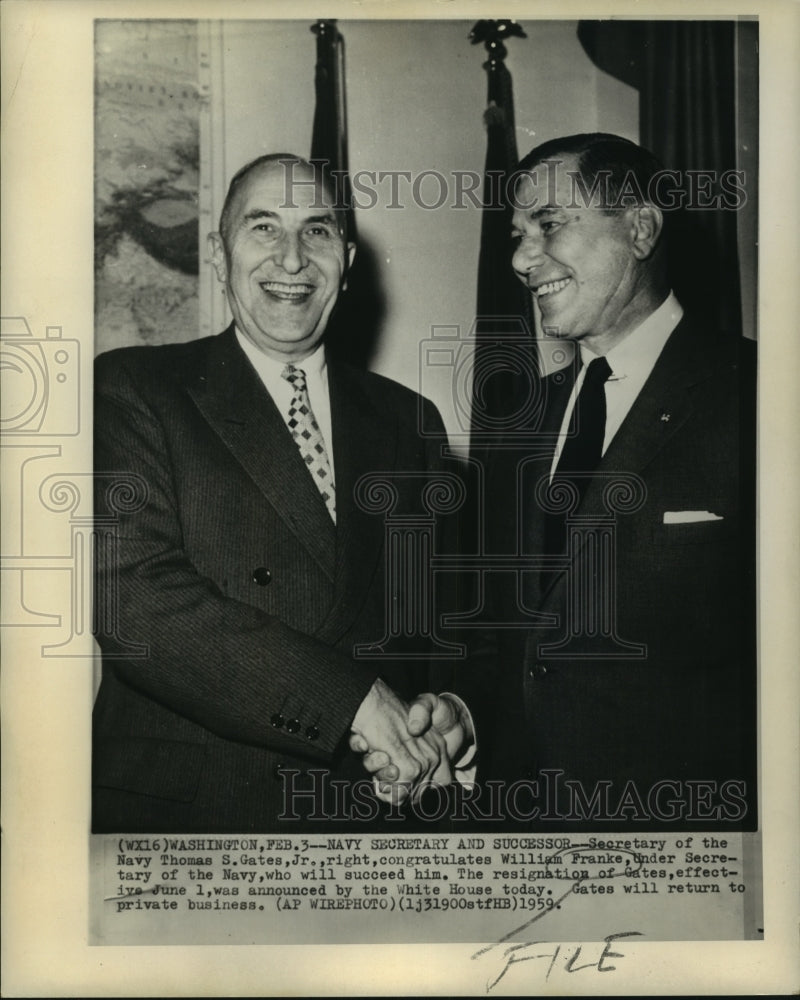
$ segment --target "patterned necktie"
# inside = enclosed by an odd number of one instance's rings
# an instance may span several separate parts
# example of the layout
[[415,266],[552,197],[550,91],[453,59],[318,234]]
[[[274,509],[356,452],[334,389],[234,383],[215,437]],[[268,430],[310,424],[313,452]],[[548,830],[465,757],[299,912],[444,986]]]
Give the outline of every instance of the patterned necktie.
[[289,363],[280,374],[293,386],[294,394],[289,407],[287,424],[334,523],[336,523],[335,488],[324,440],[311,408],[304,371]]

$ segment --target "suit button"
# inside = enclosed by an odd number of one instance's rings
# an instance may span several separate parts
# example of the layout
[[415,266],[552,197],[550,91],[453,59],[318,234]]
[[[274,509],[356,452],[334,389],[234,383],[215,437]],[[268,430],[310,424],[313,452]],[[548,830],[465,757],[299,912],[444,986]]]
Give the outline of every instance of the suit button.
[[299,720],[295,719],[290,719],[286,724],[286,730],[291,734],[296,734],[301,729]]
[[267,586],[271,581],[271,572],[265,567],[257,567],[253,572],[253,579],[256,584],[260,586]]
[[279,712],[272,715],[270,719],[271,725],[276,728],[281,728],[284,724],[284,717]]
[[537,679],[547,674],[547,670],[546,666],[538,664],[529,669],[529,676],[532,678]]
[[313,741],[319,738],[320,732],[316,726],[312,725],[307,728],[305,734],[308,739]]

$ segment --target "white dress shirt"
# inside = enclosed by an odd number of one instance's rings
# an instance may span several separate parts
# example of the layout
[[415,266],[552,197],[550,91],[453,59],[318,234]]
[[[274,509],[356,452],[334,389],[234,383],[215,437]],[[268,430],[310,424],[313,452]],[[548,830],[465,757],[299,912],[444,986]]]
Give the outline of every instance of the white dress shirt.
[[[312,411],[323,438],[331,470],[332,479],[335,485],[335,471],[332,441],[332,422],[326,358],[324,345],[321,341],[312,354],[293,365],[304,371]],[[236,328],[235,332],[239,343],[286,422],[294,392],[293,386],[281,374],[290,361],[273,359],[262,352]]]
[[[324,346],[321,342],[313,353],[294,366],[304,371],[312,410],[324,439],[333,477],[334,471],[331,412],[326,359]],[[294,391],[292,385],[281,375],[288,362],[271,358],[262,352],[236,328],[235,332],[238,342],[255,369],[259,377],[286,421]],[[463,709],[468,720],[468,744],[465,751],[453,766],[457,780],[462,783],[473,783],[475,776],[475,766],[473,762],[477,748],[475,742],[471,713],[462,700],[455,695],[448,695]]]
[[[667,298],[646,320],[605,355],[612,372],[605,384],[606,410],[606,422],[602,454],[606,451],[648,378],[667,340],[682,318],[683,309],[671,291]],[[582,363],[563,418],[550,472],[551,478],[554,474],[565,442],[575,402],[583,384],[588,364],[598,356],[581,344],[580,349]]]

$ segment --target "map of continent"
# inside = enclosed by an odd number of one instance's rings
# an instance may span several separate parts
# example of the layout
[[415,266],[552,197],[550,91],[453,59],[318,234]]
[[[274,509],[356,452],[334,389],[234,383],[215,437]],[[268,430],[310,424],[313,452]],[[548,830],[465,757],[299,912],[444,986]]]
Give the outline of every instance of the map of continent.
[[199,113],[197,30],[194,21],[98,21],[96,26],[95,137],[95,348],[98,353],[115,347],[194,339],[198,334],[198,245]]

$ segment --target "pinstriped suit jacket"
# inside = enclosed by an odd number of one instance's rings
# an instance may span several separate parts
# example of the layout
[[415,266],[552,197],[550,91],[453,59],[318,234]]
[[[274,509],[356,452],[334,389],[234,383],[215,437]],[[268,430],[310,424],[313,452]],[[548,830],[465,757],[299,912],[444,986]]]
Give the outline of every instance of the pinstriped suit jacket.
[[[95,515],[119,517],[115,556],[98,562],[97,608],[101,619],[116,622],[97,631],[104,658],[103,677],[93,715],[93,830],[180,831],[269,830],[279,827],[283,783],[276,768],[331,768],[333,777],[367,777],[344,744],[355,711],[379,673],[405,697],[423,689],[425,678],[406,662],[371,664],[353,660],[353,644],[380,640],[385,626],[383,518],[358,509],[352,491],[361,475],[375,471],[434,473],[445,431],[433,406],[392,381],[333,362],[328,365],[337,480],[337,527],[333,524],[281,416],[235,340],[232,326],[224,334],[184,344],[122,349],[96,359],[95,468],[98,473],[136,473],[146,482],[147,500],[140,509],[123,515],[110,509],[107,489],[98,488]],[[398,479],[401,504],[417,511],[419,486]],[[421,403],[427,427],[441,427],[441,440],[418,436]],[[131,643],[147,646],[146,656],[130,656]]]

